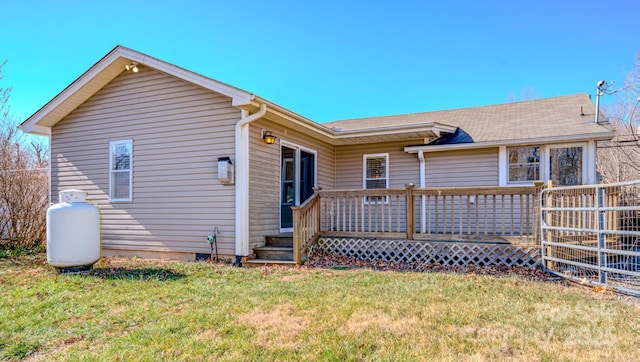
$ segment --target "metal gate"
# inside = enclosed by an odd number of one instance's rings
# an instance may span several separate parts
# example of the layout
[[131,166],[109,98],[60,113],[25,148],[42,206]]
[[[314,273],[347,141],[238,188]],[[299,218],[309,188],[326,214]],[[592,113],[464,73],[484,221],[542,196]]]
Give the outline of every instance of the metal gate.
[[640,295],[640,180],[631,182],[611,184],[548,188],[541,192],[541,250],[542,264],[546,271],[567,278],[581,282],[610,287],[623,292]]

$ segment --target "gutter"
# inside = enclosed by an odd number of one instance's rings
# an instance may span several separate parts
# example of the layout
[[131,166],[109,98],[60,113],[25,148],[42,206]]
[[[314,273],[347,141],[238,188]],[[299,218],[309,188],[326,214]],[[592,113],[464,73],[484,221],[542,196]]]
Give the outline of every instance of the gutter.
[[262,103],[259,111],[249,116],[247,110],[241,110],[242,117],[237,122],[235,126],[235,178],[236,182],[235,197],[235,250],[236,258],[234,266],[241,266],[241,257],[249,255],[249,151],[249,129],[248,125],[252,122],[263,117],[266,113],[267,109],[267,105]]
[[472,149],[496,147],[514,145],[530,145],[552,143],[586,141],[609,140],[613,138],[614,134],[613,132],[601,132],[598,133],[568,136],[560,136],[539,138],[527,139],[521,139],[494,141],[467,143],[436,145],[425,145],[409,146],[404,148],[404,151],[408,153],[418,153],[419,151],[428,152],[433,152],[453,150]]
[[275,104],[261,97],[256,96],[252,99],[262,104],[267,103],[270,113],[282,117],[295,124],[307,130],[314,132],[320,136],[325,138],[325,142],[335,146],[352,144],[349,140],[355,138],[363,137],[382,136],[393,134],[411,134],[417,131],[423,131],[427,130],[433,132],[437,137],[441,133],[453,133],[457,127],[437,122],[428,122],[413,124],[390,126],[379,126],[360,129],[340,130],[328,127],[323,124],[315,122],[296,113]]

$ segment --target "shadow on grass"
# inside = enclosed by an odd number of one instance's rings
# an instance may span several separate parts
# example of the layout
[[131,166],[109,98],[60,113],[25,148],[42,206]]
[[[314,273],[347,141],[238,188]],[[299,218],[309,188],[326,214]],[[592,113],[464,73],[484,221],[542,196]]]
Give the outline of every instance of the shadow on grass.
[[159,268],[130,268],[114,267],[112,268],[104,268],[94,269],[82,274],[90,276],[97,277],[109,280],[147,280],[170,281],[179,280],[187,275],[169,269]]

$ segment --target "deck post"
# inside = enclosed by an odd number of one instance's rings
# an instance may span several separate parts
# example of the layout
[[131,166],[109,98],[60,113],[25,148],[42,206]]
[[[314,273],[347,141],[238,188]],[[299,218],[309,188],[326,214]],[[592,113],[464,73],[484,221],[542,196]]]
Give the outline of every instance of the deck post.
[[415,228],[415,201],[413,195],[413,189],[415,188],[415,184],[411,183],[407,183],[409,184],[405,184],[406,192],[406,202],[405,200],[406,208],[405,218],[406,224],[406,236],[407,240],[413,240],[414,236]]
[[301,257],[300,252],[302,240],[302,234],[301,226],[302,222],[301,217],[300,206],[291,206],[292,211],[293,215],[293,260],[296,264],[301,265]]
[[316,220],[315,218],[316,226],[316,230],[318,233],[322,230],[321,225],[322,218],[321,217],[321,202],[322,204],[320,192],[323,188],[318,186],[317,187],[313,187],[314,194],[317,194],[318,199],[315,212],[316,214]]

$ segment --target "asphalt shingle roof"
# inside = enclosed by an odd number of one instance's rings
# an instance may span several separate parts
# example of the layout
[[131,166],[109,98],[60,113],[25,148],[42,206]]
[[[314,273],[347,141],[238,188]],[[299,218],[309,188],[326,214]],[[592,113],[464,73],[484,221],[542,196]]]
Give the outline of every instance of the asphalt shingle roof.
[[461,128],[472,137],[475,142],[490,142],[523,139],[533,139],[550,137],[600,133],[610,131],[603,126],[594,123],[595,111],[595,106],[586,92],[572,95],[478,107],[409,114],[342,120],[324,124],[325,126],[341,128],[345,130],[364,130],[387,126],[416,125],[429,122],[437,122]]

